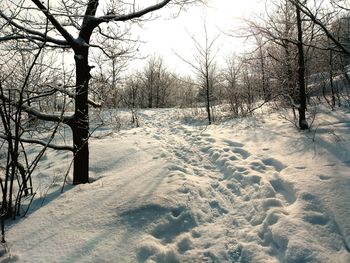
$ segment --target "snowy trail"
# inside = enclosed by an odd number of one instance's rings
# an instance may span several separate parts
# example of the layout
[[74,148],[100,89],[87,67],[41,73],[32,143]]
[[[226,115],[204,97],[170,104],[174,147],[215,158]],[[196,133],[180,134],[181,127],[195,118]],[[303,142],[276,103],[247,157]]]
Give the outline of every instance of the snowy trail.
[[[185,242],[187,246],[181,249],[183,260],[198,259],[198,262],[222,261],[235,262],[243,259],[248,261],[283,261],[289,257],[296,257],[289,260],[306,260],[311,254],[303,251],[304,243],[297,244],[291,249],[302,250],[300,255],[288,255],[287,246],[290,239],[288,235],[296,233],[281,228],[285,224],[294,223],[294,220],[289,220],[290,210],[297,211],[293,207],[297,199],[297,193],[292,183],[285,180],[281,174],[287,166],[269,155],[255,154],[249,151],[242,142],[219,138],[213,129],[206,131],[205,127],[187,126],[166,118],[155,118],[151,116],[146,124],[151,125],[144,130],[162,143],[161,155],[155,157],[166,159],[170,164],[168,168],[172,179],[169,183],[182,186],[176,190],[187,198],[186,208],[193,216],[198,225],[181,234],[186,241],[179,239],[179,243],[165,244],[167,246],[180,246],[181,242]],[[336,221],[332,221],[327,214],[322,214],[322,208],[317,206],[317,197],[306,193],[301,195],[300,200],[296,206],[303,204],[306,208],[300,208],[301,212],[309,208],[308,205],[315,205],[314,211],[304,217],[305,221],[317,226],[330,225],[329,234],[336,228]],[[320,252],[316,259],[331,258],[335,255],[325,255]],[[150,254],[146,257],[157,258],[157,255]],[[338,241],[338,247],[345,245]],[[340,231],[338,238],[342,239]],[[296,167],[301,170],[305,167]],[[195,248],[192,252],[191,247]]]
[[92,140],[91,160],[91,177],[95,179],[93,183],[72,188],[33,213],[27,218],[14,224],[8,231],[9,246],[13,261],[28,262],[325,262],[350,262],[349,244],[350,240],[350,211],[346,208],[350,199],[350,169],[347,163],[349,155],[343,152],[334,157],[325,146],[328,138],[321,132],[319,136],[320,144],[311,144],[315,149],[311,148],[304,134],[297,134],[288,124],[251,120],[240,121],[207,127],[181,121],[179,109],[146,110],[140,114],[143,124],[140,128],[123,131],[105,138]]
[[[318,197],[307,192],[298,194],[293,183],[284,179],[284,170],[289,166],[272,157],[268,147],[263,148],[261,153],[255,153],[246,148],[244,143],[240,141],[228,140],[226,133],[223,140],[219,138],[213,129],[206,131],[204,127],[181,125],[168,118],[152,118],[151,127],[145,131],[162,142],[162,148],[159,158],[164,158],[173,164],[168,167],[171,172],[171,177],[175,178],[171,183],[177,180],[181,182],[183,186],[177,192],[187,195],[187,208],[199,224],[187,233],[182,233],[186,241],[180,241],[177,246],[183,242],[188,245],[182,248],[183,258],[189,260],[195,258],[201,261],[223,261],[236,262],[241,260],[265,262],[282,261],[300,262],[314,257],[317,260],[333,259],[335,254],[324,253],[320,250],[318,255],[312,255],[312,249],[305,249],[305,242],[296,243],[289,236],[295,226],[305,230],[315,230],[315,236],[305,234],[305,239],[310,247],[315,243],[308,239],[319,235],[319,231],[332,235],[337,235],[337,241],[333,245],[339,250],[348,250],[347,234],[340,230],[334,215],[329,215]],[[298,170],[306,169],[303,165],[297,165],[292,168]],[[295,217],[304,221],[300,224],[295,225]],[[320,176],[320,181],[328,178]],[[321,235],[320,239],[326,241]]]
[[[153,131],[154,137],[161,141],[163,148],[161,156],[166,157],[170,163],[176,163],[168,168],[171,172],[171,176],[183,181],[183,187],[177,190],[186,194],[191,203],[190,209],[197,221],[202,221],[195,231],[186,236],[187,242],[196,248],[192,253],[190,246],[182,249],[188,258],[196,258],[200,261],[216,260],[227,261],[238,261],[241,257],[246,259],[253,258],[249,253],[264,254],[277,254],[278,249],[271,239],[270,226],[276,223],[279,217],[287,213],[285,208],[293,203],[296,198],[293,188],[278,175],[284,169],[284,165],[274,158],[258,158],[246,150],[243,143],[229,140],[217,140],[208,132],[183,125],[175,124],[171,125],[167,119],[161,119],[153,125],[158,129]],[[252,251],[244,250],[242,255],[242,243],[252,244]],[[217,243],[224,247],[212,248]],[[217,256],[211,250],[221,252]],[[278,260],[274,256],[268,260]],[[266,179],[267,172],[272,175]],[[254,257],[258,260],[263,260],[263,258]],[[218,238],[225,241],[217,242]]]

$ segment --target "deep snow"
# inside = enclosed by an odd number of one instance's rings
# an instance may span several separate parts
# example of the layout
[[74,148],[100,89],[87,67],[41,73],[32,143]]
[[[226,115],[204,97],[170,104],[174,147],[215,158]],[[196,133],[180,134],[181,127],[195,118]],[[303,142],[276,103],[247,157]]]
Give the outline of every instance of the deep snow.
[[[99,131],[91,141],[91,173],[92,183],[73,187],[68,186],[63,194],[59,194],[64,171],[69,163],[69,155],[48,150],[34,180],[37,186],[37,198],[29,215],[8,224],[7,231],[6,255],[1,255],[4,261],[21,262],[350,262],[350,144],[350,113],[345,111],[330,112],[321,108],[311,131],[300,132],[276,113],[260,114],[243,119],[228,120],[208,127],[191,119],[186,110],[174,109],[145,110],[140,112],[141,127],[114,132],[106,128]],[[127,112],[121,112],[120,118],[130,118]]]

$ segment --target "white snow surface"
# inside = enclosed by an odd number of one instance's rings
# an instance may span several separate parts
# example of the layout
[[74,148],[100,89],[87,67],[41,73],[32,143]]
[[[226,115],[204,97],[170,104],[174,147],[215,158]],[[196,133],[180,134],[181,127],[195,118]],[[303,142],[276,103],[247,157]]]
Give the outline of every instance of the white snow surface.
[[40,173],[34,178],[37,194],[31,212],[25,217],[8,223],[6,229],[7,242],[2,252],[2,262],[289,262],[350,262],[350,113],[345,111],[320,111],[311,131],[299,131],[276,113],[258,114],[248,118],[226,120],[208,127],[188,117],[185,109],[158,109],[140,111],[141,127],[126,129],[116,132],[106,129],[100,131],[100,136],[90,139],[90,163],[92,183],[66,187],[63,194],[59,194],[65,167],[69,164],[69,155],[48,150],[40,168]]

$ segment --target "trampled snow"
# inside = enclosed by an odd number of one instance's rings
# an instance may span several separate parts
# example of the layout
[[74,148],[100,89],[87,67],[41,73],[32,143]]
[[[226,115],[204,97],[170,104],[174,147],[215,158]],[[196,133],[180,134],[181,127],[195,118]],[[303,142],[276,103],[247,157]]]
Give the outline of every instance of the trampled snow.
[[194,121],[186,114],[186,110],[174,109],[159,109],[140,111],[141,127],[127,129],[116,132],[106,129],[100,131],[91,141],[91,176],[93,183],[66,187],[64,194],[59,194],[65,167],[69,166],[69,155],[48,151],[34,180],[38,194],[30,213],[24,218],[8,223],[6,231],[7,242],[5,246],[7,253],[2,255],[3,261],[18,262],[350,262],[350,113],[342,111],[330,112],[323,109],[317,115],[311,131],[300,132],[287,121],[278,117],[277,112],[267,115],[259,114],[243,119],[231,119],[210,126]]

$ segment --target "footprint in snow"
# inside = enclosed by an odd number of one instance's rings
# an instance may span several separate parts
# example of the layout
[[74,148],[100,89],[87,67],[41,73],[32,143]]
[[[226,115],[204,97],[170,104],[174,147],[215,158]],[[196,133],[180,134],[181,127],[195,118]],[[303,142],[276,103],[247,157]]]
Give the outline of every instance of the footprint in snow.
[[228,140],[225,140],[225,142],[228,146],[235,147],[242,147],[245,145],[241,143]]
[[214,200],[209,203],[209,204],[214,213],[214,216],[220,216],[224,214],[227,214],[229,211],[221,206],[220,205],[217,200]]
[[256,184],[260,184],[261,178],[260,176],[256,175],[247,175],[242,178],[243,180],[243,182],[241,183],[248,185]]
[[258,161],[254,161],[256,162],[251,162],[250,165],[251,169],[252,169],[259,172],[264,172],[266,170],[266,166],[262,163]]
[[313,225],[327,225],[330,220],[329,216],[325,212],[326,210],[324,206],[322,201],[316,196],[310,193],[306,192],[300,194],[300,200],[303,206],[304,213],[303,217],[304,221],[305,221]]
[[190,236],[186,235],[185,237],[180,240],[177,244],[178,251],[182,254],[189,250],[191,250],[193,247],[192,240]]
[[206,141],[208,141],[210,143],[214,143],[217,141],[213,138],[209,138],[211,137],[207,138],[206,137]]
[[168,168],[169,171],[180,171],[184,173],[188,173],[188,171],[185,167],[181,167],[177,165],[169,165]]
[[281,178],[277,177],[273,178],[275,179],[270,180],[270,183],[276,192],[282,195],[287,202],[289,204],[293,204],[296,200],[296,193],[293,187],[288,183]]
[[237,148],[233,148],[232,151],[233,152],[240,155],[242,159],[247,159],[251,154],[247,151],[241,148],[235,147]]
[[160,221],[151,232],[151,235],[156,238],[161,240],[166,243],[170,243],[179,235],[186,232],[190,232],[197,224],[192,214],[188,211],[183,208],[177,208],[177,210],[173,210],[170,215],[163,217]]
[[319,179],[322,180],[329,180],[333,177],[326,175],[318,175]]
[[309,212],[309,213],[303,216],[304,221],[305,221],[311,224],[316,225],[326,225],[329,221],[330,220],[328,216],[322,213],[316,212]]
[[157,140],[160,140],[161,139],[161,135],[157,134],[154,134],[153,137],[154,138]]
[[276,171],[280,172],[281,171],[286,168],[286,165],[285,165],[279,161],[273,158],[266,158],[268,159],[263,159],[262,161],[265,165],[274,167]]
[[230,150],[230,148],[228,147],[224,147],[223,150],[225,152],[229,152]]

